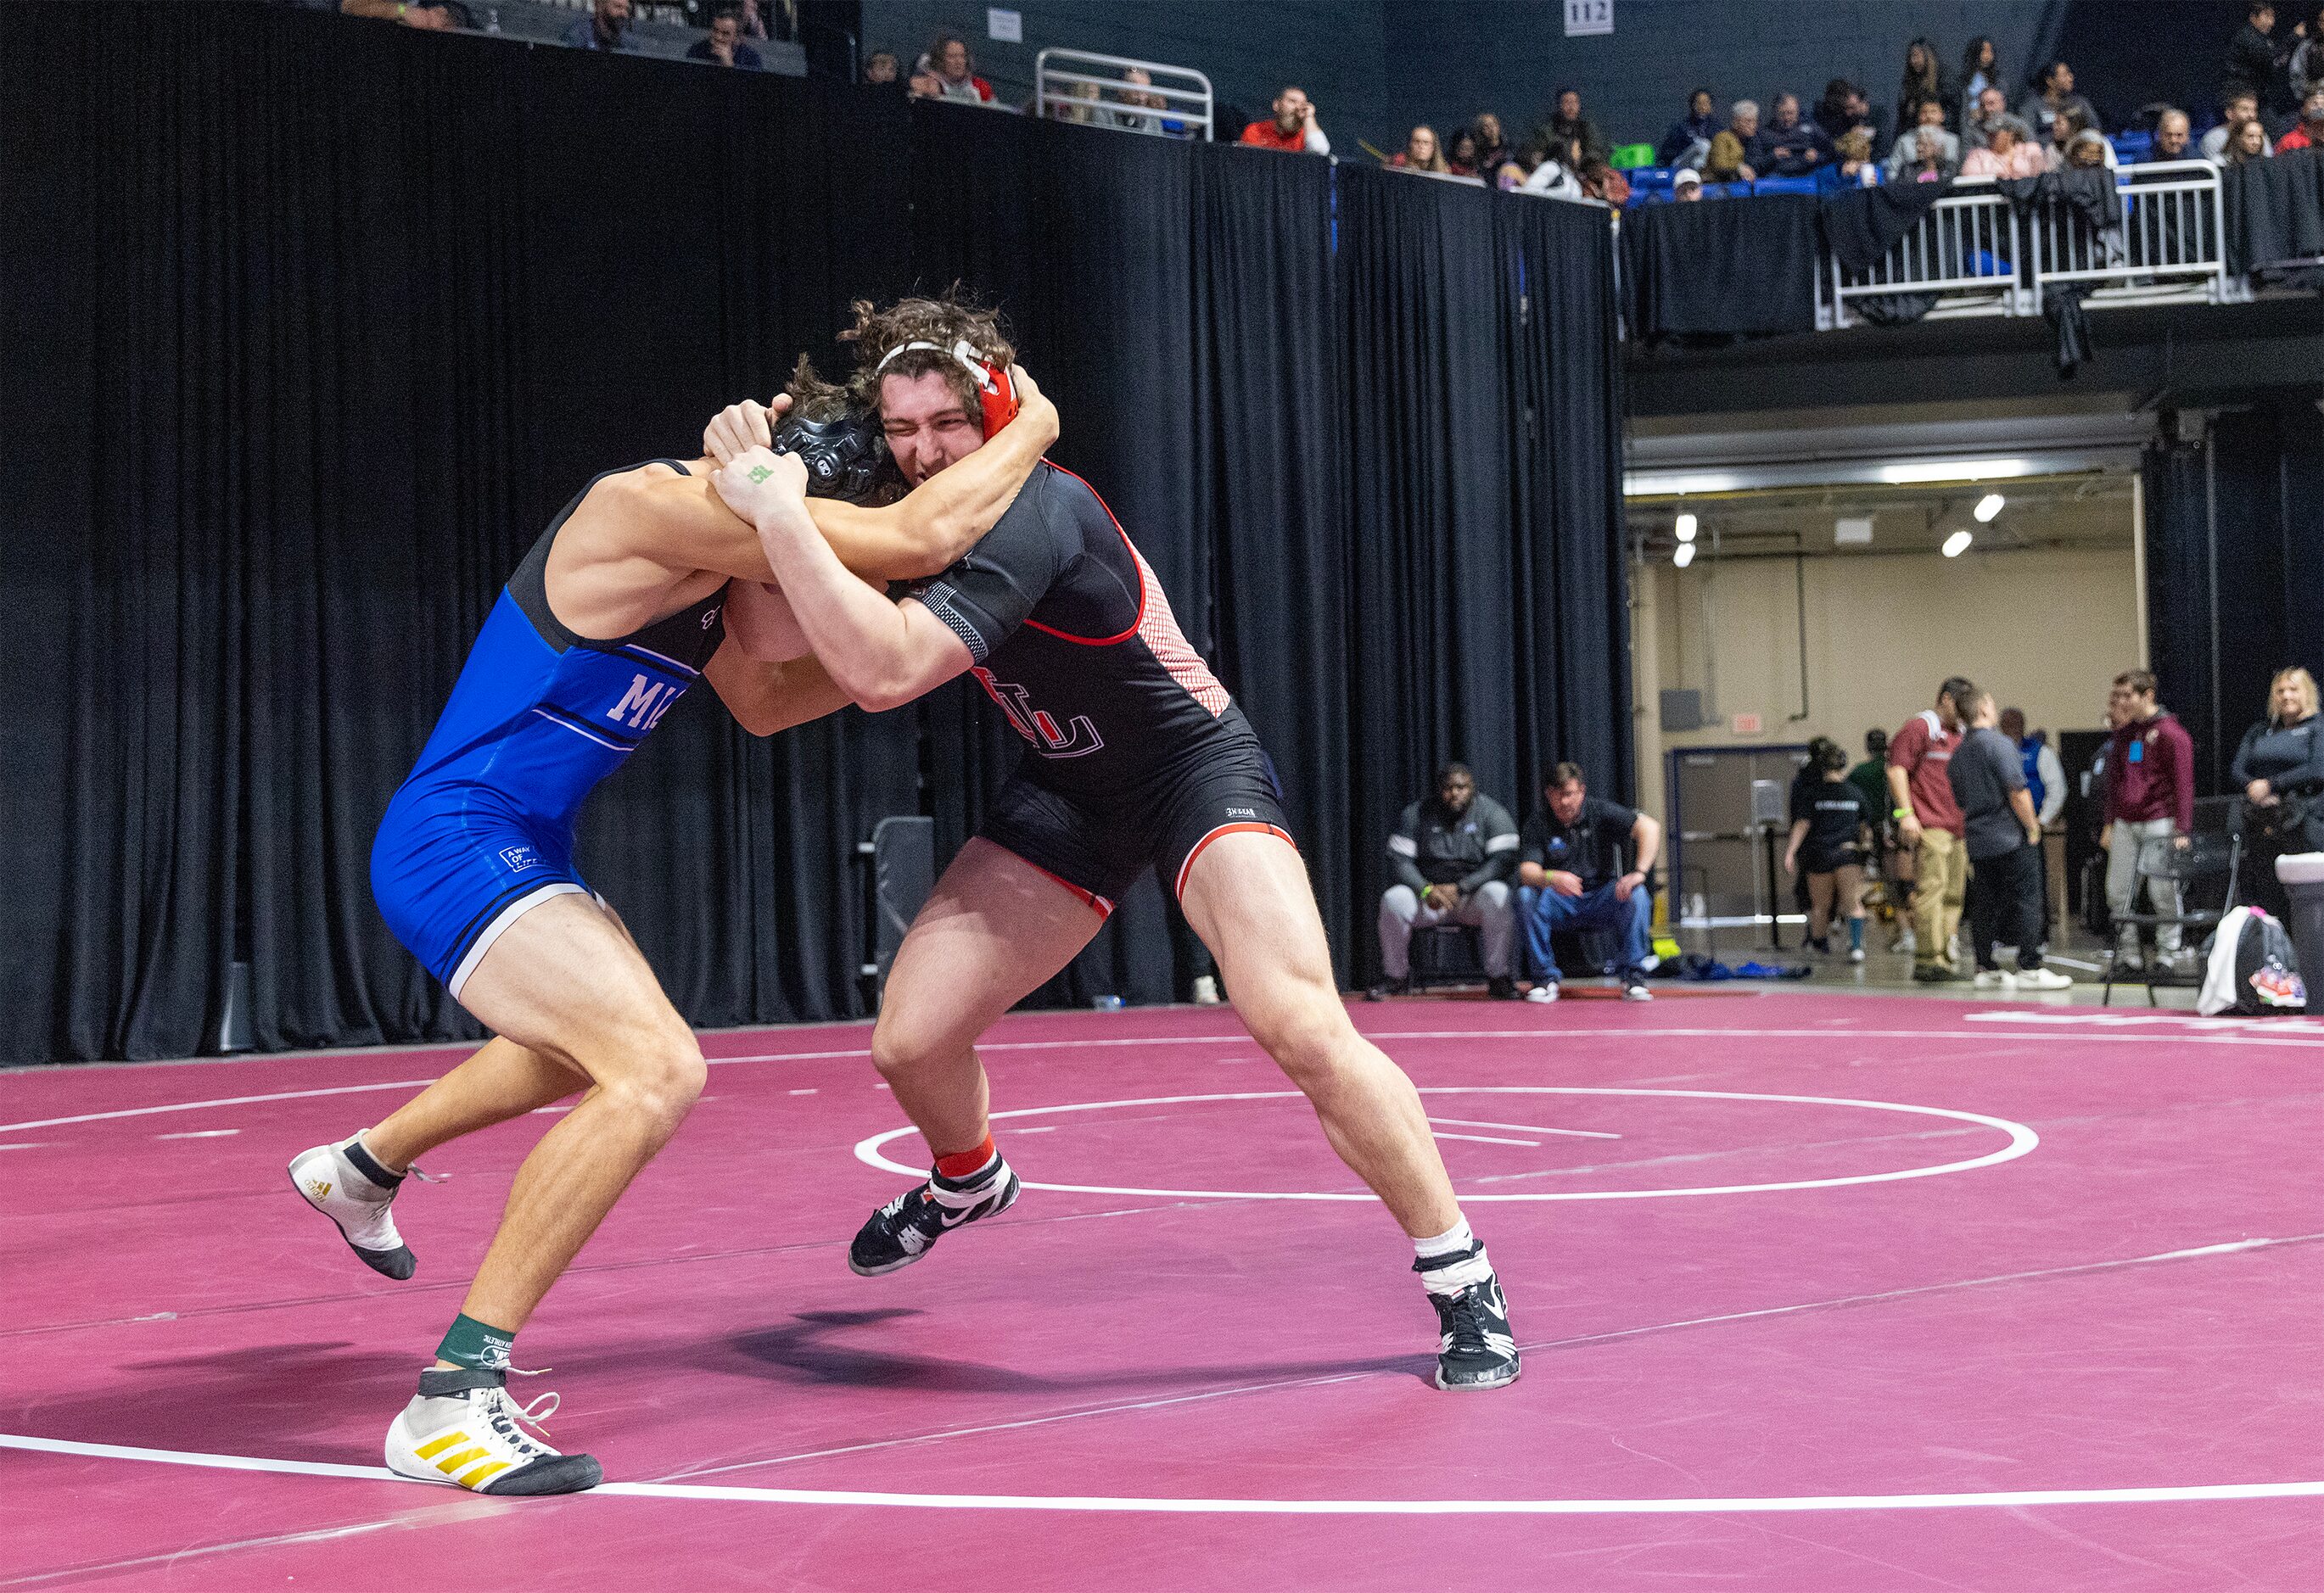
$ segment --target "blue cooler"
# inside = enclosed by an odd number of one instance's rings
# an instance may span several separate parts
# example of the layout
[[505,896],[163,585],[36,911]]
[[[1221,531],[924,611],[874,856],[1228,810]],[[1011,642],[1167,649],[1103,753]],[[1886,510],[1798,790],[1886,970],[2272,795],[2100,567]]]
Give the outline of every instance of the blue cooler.
[[2303,981],[2310,989],[2310,1011],[2324,1006],[2324,852],[2282,856],[2275,862],[2276,876],[2286,890],[2291,908],[2290,928]]

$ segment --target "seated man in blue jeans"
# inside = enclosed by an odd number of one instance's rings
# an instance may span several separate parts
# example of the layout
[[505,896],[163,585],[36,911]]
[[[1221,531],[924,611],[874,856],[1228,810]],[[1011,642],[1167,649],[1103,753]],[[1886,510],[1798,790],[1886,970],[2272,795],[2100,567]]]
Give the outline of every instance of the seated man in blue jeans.
[[1582,769],[1569,762],[1557,765],[1545,788],[1545,808],[1528,818],[1520,837],[1519,916],[1536,971],[1540,977],[1526,999],[1543,1003],[1557,999],[1561,974],[1552,949],[1552,935],[1562,929],[1613,931],[1621,936],[1620,977],[1626,1000],[1651,1000],[1645,981],[1653,896],[1646,888],[1647,870],[1659,851],[1663,830],[1657,820],[1623,806],[1589,796]]

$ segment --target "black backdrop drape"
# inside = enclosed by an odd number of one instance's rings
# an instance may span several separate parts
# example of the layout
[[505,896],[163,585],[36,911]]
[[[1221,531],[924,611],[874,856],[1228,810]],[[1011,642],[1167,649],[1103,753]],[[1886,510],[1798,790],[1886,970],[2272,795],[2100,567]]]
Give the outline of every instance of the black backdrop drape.
[[2198,774],[2208,794],[2229,790],[2228,769],[2244,732],[2264,714],[2269,682],[2275,671],[2296,663],[2324,676],[2324,419],[2310,401],[2222,412],[2212,420],[2206,447],[2154,447],[2144,459],[2150,572],[2148,589],[2153,660],[2164,700],[2186,724],[2195,742]]
[[[1277,761],[1347,975],[1369,963],[1376,836],[1436,759],[1458,752],[1514,783],[1571,754],[1627,790],[1629,751],[1608,243],[1595,213],[1342,170],[1336,271],[1331,165],[899,103],[861,91],[399,31],[264,8],[154,6],[94,31],[80,6],[12,6],[0,126],[0,435],[8,449],[0,664],[20,725],[0,779],[0,856],[17,917],[0,946],[0,1060],[188,1054],[214,1034],[230,962],[248,961],[261,1046],[408,1039],[466,1032],[469,1024],[385,934],[368,899],[368,842],[507,569],[575,484],[613,462],[693,450],[702,419],[736,393],[770,391],[796,348],[829,353],[848,298],[961,281],[1004,307],[1066,419],[1059,456],[1107,495],[1171,592],[1182,624],[1254,717]],[[850,849],[879,814],[931,810],[954,846],[1017,752],[994,717],[960,687],[915,709],[752,741],[707,704],[682,712],[592,803],[581,845],[592,881],[620,905],[683,1012],[704,1025],[853,1013],[861,925]],[[1056,995],[1167,999],[1185,973],[1157,892],[1141,896]],[[1388,340],[1440,327],[1434,352]]]

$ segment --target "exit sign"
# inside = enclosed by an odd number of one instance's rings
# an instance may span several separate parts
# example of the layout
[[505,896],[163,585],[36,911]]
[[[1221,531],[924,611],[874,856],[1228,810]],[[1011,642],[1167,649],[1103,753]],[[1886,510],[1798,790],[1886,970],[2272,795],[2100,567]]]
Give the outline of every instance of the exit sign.
[[1739,736],[1761,734],[1763,730],[1762,716],[1756,713],[1738,713],[1733,715],[1731,721],[1732,733]]

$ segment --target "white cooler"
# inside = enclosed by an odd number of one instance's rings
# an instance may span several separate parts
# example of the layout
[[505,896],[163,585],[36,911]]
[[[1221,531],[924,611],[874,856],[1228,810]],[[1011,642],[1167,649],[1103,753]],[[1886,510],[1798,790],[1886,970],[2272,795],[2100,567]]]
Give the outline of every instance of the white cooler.
[[2318,1010],[2324,1002],[2324,852],[2281,856],[2275,862],[2276,876],[2286,890],[2291,906],[2290,929],[2303,980],[2310,990],[2310,1011]]

